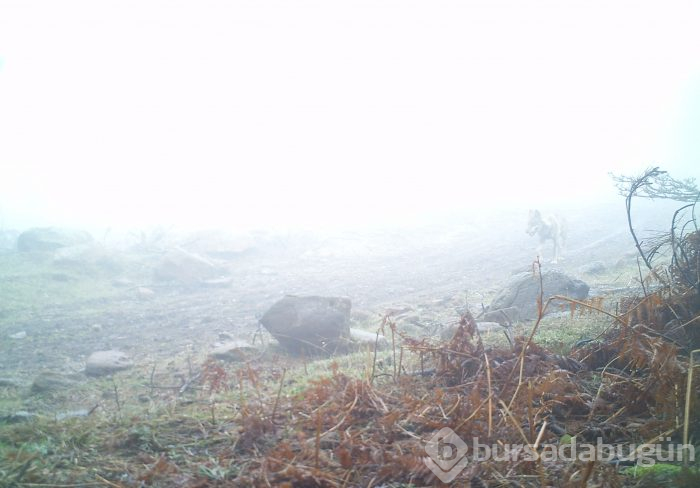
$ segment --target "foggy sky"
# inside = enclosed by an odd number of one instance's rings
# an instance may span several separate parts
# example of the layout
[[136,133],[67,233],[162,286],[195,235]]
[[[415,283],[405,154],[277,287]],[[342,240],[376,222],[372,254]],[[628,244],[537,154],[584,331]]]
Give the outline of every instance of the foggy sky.
[[696,143],[700,127],[700,3],[692,2],[359,1],[16,1],[2,0],[0,12],[0,226],[48,225],[137,226],[160,223],[196,227],[219,226],[307,225],[392,221],[449,209],[481,209],[491,206],[554,206],[562,201],[616,198],[607,172],[636,173],[655,163],[679,177],[696,176],[700,153]]

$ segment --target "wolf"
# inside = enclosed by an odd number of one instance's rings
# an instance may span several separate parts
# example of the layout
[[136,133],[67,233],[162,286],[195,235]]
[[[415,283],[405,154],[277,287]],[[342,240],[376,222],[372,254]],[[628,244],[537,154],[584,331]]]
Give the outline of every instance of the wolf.
[[553,258],[551,262],[555,265],[562,258],[562,254],[565,237],[565,221],[557,216],[549,215],[543,217],[539,210],[530,210],[526,232],[531,236],[539,236],[539,243],[537,249],[538,257],[542,257],[542,250],[547,241],[551,240],[553,244]]

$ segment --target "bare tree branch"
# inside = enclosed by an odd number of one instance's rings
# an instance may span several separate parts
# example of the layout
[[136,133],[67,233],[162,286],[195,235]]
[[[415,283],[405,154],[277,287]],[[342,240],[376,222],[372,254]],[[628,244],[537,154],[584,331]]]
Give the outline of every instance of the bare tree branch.
[[694,178],[680,179],[671,178],[666,171],[662,171],[659,167],[650,167],[641,176],[630,176],[610,174],[621,195],[627,197],[630,193],[634,196],[653,199],[657,198],[662,199],[668,199],[681,202],[693,203],[697,201],[700,191],[697,186]]

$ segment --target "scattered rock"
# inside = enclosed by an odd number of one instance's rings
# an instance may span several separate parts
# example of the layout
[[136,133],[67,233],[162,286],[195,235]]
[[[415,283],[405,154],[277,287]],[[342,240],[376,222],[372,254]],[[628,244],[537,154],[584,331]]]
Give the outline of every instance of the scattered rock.
[[497,322],[487,322],[483,321],[485,322],[477,322],[477,327],[480,332],[490,332],[496,330],[503,330],[504,327],[499,323]]
[[17,239],[17,250],[23,252],[51,252],[61,248],[91,243],[94,241],[92,237],[87,231],[48,227],[46,228],[33,228],[21,233]]
[[[527,272],[514,275],[506,285],[497,293],[488,310],[496,310],[511,307],[517,307],[520,312],[522,320],[533,319],[537,317],[537,301],[540,295],[540,279],[535,273]],[[542,273],[542,282],[543,296],[545,301],[553,295],[561,295],[579,300],[586,299],[590,287],[584,282],[559,271],[551,270]],[[553,307],[549,307],[550,312]]]
[[384,311],[384,315],[393,317],[397,317],[406,313],[415,310],[411,305],[402,304],[400,305],[396,305],[392,307],[386,308]]
[[593,261],[584,265],[583,265],[578,268],[578,273],[583,274],[598,275],[606,272],[607,268],[605,264],[601,261]]
[[98,351],[91,354],[88,358],[86,363],[85,372],[87,375],[98,376],[108,375],[114,372],[126,369],[132,366],[133,364],[125,353],[115,350],[109,350],[107,351]]
[[218,335],[219,340],[224,342],[231,341],[235,340],[235,339],[234,335],[228,332],[220,332]]
[[207,230],[203,231],[199,231],[188,236],[187,240],[183,246],[189,251],[196,254],[206,256],[217,259],[230,259],[235,258],[254,249],[255,247],[255,240],[252,235],[244,234],[235,234],[219,230]]
[[86,409],[81,409],[79,410],[75,410],[61,413],[57,413],[55,417],[57,421],[73,418],[80,418],[89,416],[90,411]]
[[322,351],[331,352],[348,341],[350,337],[349,322],[351,306],[351,302],[348,298],[311,296],[287,296],[273,305],[263,316],[260,321],[265,328],[288,350],[296,353],[304,352],[313,354]]
[[133,281],[126,278],[118,278],[113,280],[112,281],[112,286],[117,287],[130,287],[134,286],[134,282]]
[[0,387],[13,388],[20,388],[24,385],[19,381],[11,378],[4,378],[0,377]]
[[159,281],[165,281],[176,282],[182,284],[201,284],[203,281],[221,278],[226,272],[209,260],[201,256],[179,249],[169,252],[163,257],[154,270],[154,278]]
[[202,286],[214,288],[225,288],[230,286],[233,281],[232,277],[221,277],[217,278],[202,280],[200,283]]
[[376,332],[372,332],[356,328],[350,328],[350,339],[356,344],[362,346],[371,346],[373,349],[376,343],[378,349],[384,349],[388,347],[389,343],[387,339],[384,335],[380,334],[377,336]]
[[0,423],[11,424],[26,422],[31,421],[39,417],[37,414],[29,412],[23,411],[18,411],[12,414],[4,415],[0,416]]
[[52,392],[64,390],[77,384],[79,379],[74,375],[66,375],[48,371],[37,374],[33,381],[30,389],[31,393],[36,394]]
[[64,282],[69,282],[74,280],[75,278],[65,273],[52,273],[51,275],[50,273],[50,277],[53,281]]
[[14,230],[0,230],[0,253],[14,251],[16,248],[17,239],[20,233]]
[[379,315],[366,310],[357,309],[353,309],[351,313],[351,317],[352,321],[362,323],[368,323],[373,320],[377,320],[377,318],[381,319]]
[[252,359],[258,356],[261,352],[255,347],[246,341],[240,340],[229,340],[229,341],[215,344],[213,349],[210,354],[211,357],[227,361],[240,362]]
[[93,332],[101,332],[103,329],[102,325],[95,323],[97,324],[92,324],[91,327],[90,327]]
[[416,313],[411,313],[409,314],[404,314],[396,318],[396,322],[399,324],[409,324],[421,327],[423,327],[423,321],[420,315]]
[[10,338],[13,339],[19,340],[24,339],[28,336],[27,335],[26,331],[22,331],[12,334],[9,335]]
[[[498,322],[477,322],[477,328],[479,332],[501,332],[507,329]],[[446,341],[451,340],[459,327],[459,324],[455,324],[444,328],[440,331],[440,339]]]
[[480,319],[486,322],[497,322],[502,325],[510,325],[518,323],[521,321],[520,312],[517,307],[509,307],[490,311],[488,311],[481,316]]
[[156,294],[153,290],[147,287],[137,287],[137,293],[139,298],[142,299],[149,299],[153,298]]
[[64,265],[81,265],[88,262],[92,262],[96,259],[97,255],[101,255],[103,251],[100,247],[91,242],[87,243],[79,244],[62,247],[56,249],[53,254],[53,259],[54,263]]

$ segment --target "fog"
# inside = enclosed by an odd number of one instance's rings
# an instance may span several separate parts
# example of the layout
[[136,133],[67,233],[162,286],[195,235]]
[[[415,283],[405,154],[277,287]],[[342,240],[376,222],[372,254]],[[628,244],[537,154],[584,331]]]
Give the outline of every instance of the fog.
[[[691,413],[693,351],[700,347],[698,323],[697,207],[692,204],[673,222],[674,211],[694,198],[700,158],[700,1],[588,0],[0,0],[0,475],[12,486],[338,486],[431,486],[444,478],[430,466],[432,444],[460,471],[466,464],[454,437],[439,437],[448,426],[467,443],[487,438],[499,460],[481,458],[481,443],[471,444],[461,486],[527,486],[639,486],[636,468],[611,471],[611,463],[628,465],[632,455],[570,464],[546,455],[550,447],[613,439],[617,447],[658,433],[658,453],[674,453],[669,440],[681,440],[679,419]],[[632,198],[631,220],[611,175],[635,176],[657,166],[685,184],[683,202]],[[538,445],[537,478],[530,462],[510,462],[495,448],[508,445],[516,455]],[[664,476],[695,476],[661,458]],[[698,439],[697,421],[682,436]]]
[[318,2],[92,2],[4,1],[0,7],[0,224],[6,228],[53,225],[98,228],[142,228],[161,224],[187,229],[221,227],[234,230],[384,227],[480,214],[492,209],[562,208],[618,200],[608,173],[634,174],[656,163],[677,177],[693,177],[700,154],[695,138],[700,128],[699,5],[694,2],[423,2],[341,2],[333,0]]

